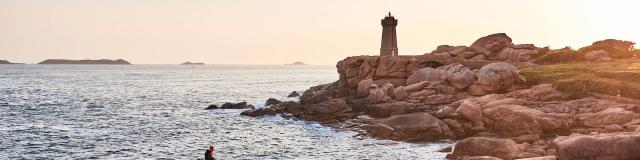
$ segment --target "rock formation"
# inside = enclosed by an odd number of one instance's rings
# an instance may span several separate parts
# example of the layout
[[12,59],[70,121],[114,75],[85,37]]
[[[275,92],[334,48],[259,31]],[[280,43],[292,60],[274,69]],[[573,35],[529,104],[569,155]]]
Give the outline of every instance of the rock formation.
[[573,135],[560,137],[552,141],[551,145],[556,150],[558,159],[562,160],[577,159],[600,159],[623,160],[633,160],[640,159],[640,133],[636,132],[627,132],[625,133],[616,133],[593,135]]
[[293,91],[286,97],[297,97],[301,95],[296,91]]
[[514,45],[511,38],[504,33],[498,33],[483,37],[475,41],[470,47],[464,46],[457,46],[441,45],[435,50],[428,54],[448,56],[452,58],[474,60],[494,60],[516,62],[530,61],[532,57],[548,49],[543,48],[539,48],[531,44],[520,44]]
[[215,109],[252,109],[256,108],[252,105],[246,102],[232,103],[227,102],[219,106],[216,104],[209,105],[206,109],[205,107],[206,110]]
[[282,103],[282,101],[272,98],[270,98],[265,102],[265,106],[269,106],[276,105]]
[[[311,87],[300,96],[300,102],[285,102],[275,103],[268,108],[245,111],[242,115],[257,116],[278,114],[282,117],[316,121],[335,127],[353,130],[362,134],[388,139],[406,141],[435,141],[445,139],[460,140],[447,157],[451,159],[527,159],[531,160],[562,159],[638,159],[637,145],[640,128],[640,105],[591,95],[587,93],[560,92],[554,84],[536,84],[529,81],[521,74],[516,66],[536,66],[531,64],[531,57],[547,51],[549,48],[538,48],[533,45],[514,45],[506,34],[493,34],[479,39],[470,46],[440,46],[430,54],[414,56],[359,56],[345,58],[336,65],[339,75],[339,80],[333,83]],[[592,53],[595,60],[602,59],[601,53]]]
[[369,134],[380,137],[397,140],[412,141],[430,141],[453,138],[453,132],[449,128],[446,123],[427,113],[421,112],[422,113],[417,113],[398,115],[387,118],[376,120],[369,125],[363,126],[363,127]]
[[472,137],[459,141],[456,146],[452,154],[448,155],[447,158],[452,159],[456,159],[460,157],[469,156],[489,156],[502,159],[514,159],[521,150],[521,147],[511,139],[497,139],[481,137]]

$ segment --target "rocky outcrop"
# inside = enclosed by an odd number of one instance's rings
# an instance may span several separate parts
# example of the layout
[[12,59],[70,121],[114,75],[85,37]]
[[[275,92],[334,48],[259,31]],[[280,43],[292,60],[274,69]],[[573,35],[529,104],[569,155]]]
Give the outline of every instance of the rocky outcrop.
[[[417,56],[397,56],[391,57],[363,56],[349,57],[341,61],[336,65],[340,76],[339,80],[335,83],[338,87],[342,97],[356,96],[361,97],[368,95],[367,89],[371,84],[375,84],[379,87],[387,83],[391,84],[395,87],[405,86],[424,81],[448,80],[453,80],[454,84],[460,88],[466,85],[467,81],[471,81],[470,71],[474,69],[478,69],[491,62],[481,60],[477,61],[473,60],[455,59],[451,59],[450,57],[434,55],[421,55]],[[443,78],[440,72],[444,73],[444,68],[431,73],[436,68],[453,63],[458,63],[457,67],[450,67],[449,75]]]
[[531,88],[527,89],[517,90],[506,94],[507,97],[515,98],[519,98],[531,101],[555,101],[560,100],[566,98],[562,93],[557,90],[550,84],[541,84],[533,86]]
[[268,108],[261,108],[249,110],[243,112],[240,114],[254,117],[258,116],[282,114],[283,117],[288,118],[294,117],[306,120],[324,122],[335,122],[342,121],[348,118],[352,118],[354,114],[352,108],[347,103],[344,99],[331,99],[318,103],[305,105],[300,103],[291,101],[283,102],[272,105]]
[[132,64],[122,59],[112,60],[107,59],[93,60],[74,60],[56,59],[47,59],[37,64],[99,64],[118,65],[129,65]]
[[286,97],[299,97],[300,95],[297,91],[293,91]]
[[332,99],[320,103],[308,105],[303,107],[303,114],[298,114],[299,117],[304,119],[309,120],[324,122],[337,121],[341,121],[345,119],[350,118],[353,114],[351,107],[347,105],[346,101],[342,99]]
[[502,159],[490,156],[465,156],[461,157],[459,157],[455,160],[502,160]]
[[[539,81],[527,82],[515,65],[535,69],[536,65],[531,62],[531,58],[539,53],[548,51],[548,48],[539,48],[530,44],[514,44],[506,34],[494,34],[479,39],[470,46],[454,46],[442,45],[430,54],[411,56],[361,56],[349,57],[336,64],[340,79],[333,83],[312,87],[300,96],[300,102],[282,102],[272,104],[269,108],[245,111],[244,115],[256,116],[278,114],[282,117],[316,121],[342,129],[350,129],[358,133],[357,137],[368,135],[388,139],[406,141],[433,141],[445,139],[461,140],[450,155],[449,159],[520,159],[524,158],[541,160],[563,158],[559,155],[564,149],[552,147],[552,141],[558,136],[576,133],[594,135],[605,133],[632,132],[640,131],[640,105],[626,103],[615,98],[601,98],[580,92],[560,92],[551,84],[532,84]],[[608,151],[598,153],[597,156],[610,156]]]
[[514,85],[521,83],[525,81],[524,77],[520,75],[517,68],[513,65],[507,63],[502,62],[492,63],[485,66],[480,69],[477,75],[479,79],[475,85],[479,85],[480,88],[484,90],[489,92],[503,90],[508,90],[513,89]]
[[466,100],[462,102],[456,111],[456,113],[460,115],[469,120],[474,121],[482,121],[483,119],[483,114],[480,106],[474,102],[469,100]]
[[499,106],[488,108],[483,111],[483,115],[487,117],[489,123],[487,125],[494,133],[508,137],[533,134],[537,135],[542,132],[542,128],[538,119],[538,115],[542,114],[541,112],[527,107],[516,105],[499,105]]
[[256,109],[248,110],[241,112],[241,116],[242,115],[254,117],[270,115],[276,115],[276,110],[272,108],[260,108]]
[[[367,97],[370,93],[370,89],[374,83],[373,79],[364,79],[366,80],[361,80],[357,85],[357,92],[356,97]],[[377,85],[376,86],[377,88]]]
[[253,105],[246,102],[232,103],[227,102],[219,106],[216,104],[209,105],[206,109],[208,110],[213,109],[253,109],[255,108]]
[[342,94],[344,89],[340,85],[340,81],[332,83],[326,84],[325,84],[312,87],[305,91],[300,97],[300,103],[304,105],[305,104],[313,104],[323,102],[333,98],[340,98],[346,96]]
[[453,137],[453,133],[445,123],[427,113],[413,113],[411,114],[407,114],[392,116],[391,117],[377,120],[371,124],[363,127],[369,134],[390,139],[409,141],[430,141],[451,138]]
[[604,125],[619,124],[623,124],[632,120],[638,118],[638,114],[630,111],[628,111],[623,108],[612,106],[612,108],[608,108],[604,110],[598,112],[592,113],[586,113],[577,115],[578,123],[584,126],[589,127],[594,127]]
[[282,101],[272,98],[271,98],[267,99],[267,100],[264,105],[266,106],[270,106],[275,105],[282,103]]
[[407,114],[417,110],[418,104],[401,101],[384,103],[377,104],[373,104],[367,105],[363,111],[367,114],[372,116],[374,117],[385,118],[390,116],[397,115]]
[[452,154],[447,155],[447,159],[456,159],[461,157],[470,156],[489,156],[507,160],[512,160],[516,158],[517,154],[521,151],[521,147],[512,140],[510,139],[500,139],[480,137],[472,137],[459,141],[456,145]]
[[546,48],[539,48],[531,44],[520,44],[514,45],[511,38],[504,33],[498,33],[483,37],[475,41],[470,47],[464,46],[456,46],[442,45],[429,54],[448,56],[459,59],[478,60],[494,60],[501,61],[520,62],[524,62],[532,60],[532,57],[540,53],[549,50]]
[[475,81],[476,81],[476,77],[474,73],[469,68],[457,63],[453,63],[453,64],[446,65],[441,67],[438,67],[438,70],[443,70],[443,73],[441,77],[442,79],[447,81],[450,85],[458,89],[463,89],[469,86]]
[[630,132],[626,133],[617,133],[593,135],[573,135],[560,137],[552,141],[552,145],[557,152],[557,156],[559,160],[588,159],[626,160],[633,160],[640,159],[640,133],[636,132]]
[[472,44],[471,43],[471,47],[476,47],[484,49],[491,52],[495,52],[500,50],[505,47],[512,45],[512,39],[504,33],[495,33],[497,34],[493,34],[483,37],[482,37],[477,40]]

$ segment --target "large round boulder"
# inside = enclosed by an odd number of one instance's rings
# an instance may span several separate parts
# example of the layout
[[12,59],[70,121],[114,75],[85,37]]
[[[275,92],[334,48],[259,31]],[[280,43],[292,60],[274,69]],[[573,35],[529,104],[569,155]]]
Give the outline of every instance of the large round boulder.
[[509,89],[513,87],[513,85],[524,82],[524,77],[520,75],[518,69],[513,65],[508,63],[500,62],[496,62],[484,66],[480,69],[477,75],[478,77],[478,83],[483,90],[489,91],[493,91]]
[[472,84],[476,79],[475,75],[469,68],[464,66],[464,65],[457,63],[452,63],[454,64],[450,64],[436,68],[444,71],[442,78],[447,80],[450,84],[456,88],[461,89],[465,88]]
[[370,86],[374,83],[373,79],[366,79],[359,82],[358,81],[357,88],[357,97],[365,97],[369,95],[370,90]]
[[498,51],[503,48],[512,44],[512,40],[507,34],[503,33],[497,33],[495,34],[490,35],[483,37],[482,37],[475,41],[471,46],[472,47],[476,47],[485,49],[488,51],[494,52]]

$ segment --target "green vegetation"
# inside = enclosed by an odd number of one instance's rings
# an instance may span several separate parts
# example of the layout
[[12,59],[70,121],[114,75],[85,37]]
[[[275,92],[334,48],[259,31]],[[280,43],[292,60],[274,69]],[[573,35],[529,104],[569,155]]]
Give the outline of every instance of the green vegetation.
[[601,45],[593,45],[589,46],[583,47],[577,50],[579,52],[584,54],[592,51],[603,50],[609,53],[610,57],[613,58],[627,58],[632,56],[632,54],[626,52],[609,46]]
[[545,83],[550,83],[556,85],[559,90],[569,92],[590,92],[610,95],[615,96],[619,94],[625,97],[640,99],[640,67],[640,59],[617,59],[610,62],[574,62],[559,64],[555,64],[541,65],[536,68],[524,68],[520,69],[520,73],[527,78],[527,82],[531,85]]
[[640,49],[635,49],[633,50],[632,50],[630,54],[634,56],[635,57],[640,56]]
[[555,51],[546,53],[539,57],[534,60],[535,63],[559,63],[564,62],[579,61],[583,61],[584,59],[584,54],[577,51],[561,50],[563,51]]
[[610,56],[612,58],[626,58],[633,57],[636,55],[640,55],[640,50],[635,50],[631,52],[625,52],[613,47],[602,45],[592,45],[590,46],[582,47],[576,51],[567,49],[565,49],[550,51],[535,59],[534,61],[535,63],[544,64],[562,63],[571,62],[579,62],[584,61],[584,55],[589,52],[593,51],[602,50],[606,51]]

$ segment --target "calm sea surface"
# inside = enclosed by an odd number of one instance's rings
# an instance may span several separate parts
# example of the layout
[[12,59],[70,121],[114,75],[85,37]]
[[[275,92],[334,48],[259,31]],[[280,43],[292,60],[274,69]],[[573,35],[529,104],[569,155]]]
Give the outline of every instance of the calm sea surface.
[[314,85],[332,82],[339,79],[334,66],[283,66],[223,65],[188,66],[174,65],[129,65],[125,66],[91,65],[0,65],[0,159],[194,159],[202,156],[208,145],[216,145],[215,157],[222,160],[231,159],[442,159],[444,155],[433,151],[449,143],[428,143],[418,144],[368,138],[361,140],[352,137],[355,133],[347,131],[337,131],[316,123],[283,119],[277,116],[257,118],[240,116],[241,110],[202,110],[207,106],[214,103],[247,101],[261,108],[266,99],[272,97],[284,100],[297,100],[285,96],[292,91],[302,91]]

